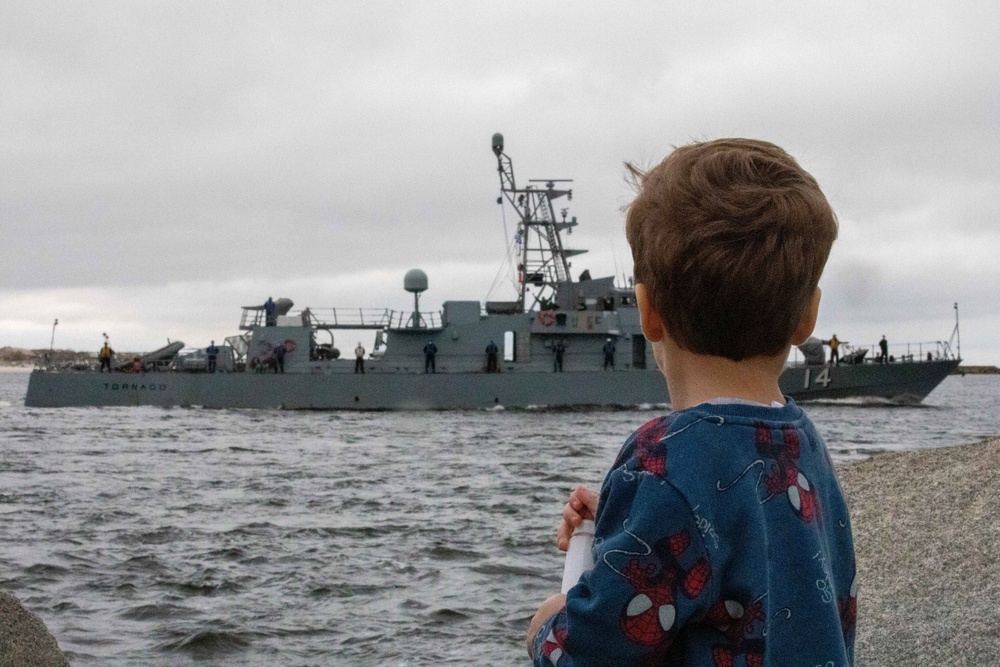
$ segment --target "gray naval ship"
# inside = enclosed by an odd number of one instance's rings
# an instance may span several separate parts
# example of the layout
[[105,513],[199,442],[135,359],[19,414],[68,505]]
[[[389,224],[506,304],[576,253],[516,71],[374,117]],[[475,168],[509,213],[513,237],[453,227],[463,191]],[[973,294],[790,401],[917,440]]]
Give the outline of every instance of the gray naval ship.
[[[569,258],[586,251],[565,248],[563,238],[578,222],[555,202],[573,197],[565,179],[532,180],[519,188],[501,134],[492,139],[502,191],[496,203],[514,210],[519,222],[510,247],[520,287],[517,301],[446,301],[439,312],[421,312],[420,296],[428,287],[427,275],[415,268],[404,276],[404,288],[415,296],[412,313],[383,309],[293,309],[290,299],[277,299],[274,307],[244,306],[238,335],[228,337],[219,349],[216,372],[208,372],[205,349],[185,354],[179,341],[116,367],[116,373],[93,370],[38,368],[31,374],[25,404],[32,407],[93,406],[200,406],[211,408],[356,409],[366,410],[511,408],[656,405],[669,403],[665,380],[653,361],[651,346],[642,335],[632,284],[618,284],[615,277],[592,278],[586,270],[573,281]],[[861,398],[906,403],[921,402],[958,364],[960,355],[951,353],[950,341],[925,344],[884,364],[867,357],[868,348],[854,349],[837,365],[826,364],[823,343],[813,338],[802,347],[802,361],[790,363],[780,378],[781,391],[799,401]],[[364,361],[364,373],[357,372],[353,345],[343,357],[335,346],[336,333],[375,330],[375,347]]]

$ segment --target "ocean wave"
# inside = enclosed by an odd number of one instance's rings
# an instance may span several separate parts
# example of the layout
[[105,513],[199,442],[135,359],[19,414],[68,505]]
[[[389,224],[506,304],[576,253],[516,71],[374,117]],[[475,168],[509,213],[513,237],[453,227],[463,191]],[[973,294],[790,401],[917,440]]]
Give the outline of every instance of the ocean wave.
[[158,648],[162,651],[184,653],[196,660],[206,660],[233,653],[241,652],[251,645],[251,639],[248,633],[213,629],[203,629],[188,635],[178,640],[163,643]]

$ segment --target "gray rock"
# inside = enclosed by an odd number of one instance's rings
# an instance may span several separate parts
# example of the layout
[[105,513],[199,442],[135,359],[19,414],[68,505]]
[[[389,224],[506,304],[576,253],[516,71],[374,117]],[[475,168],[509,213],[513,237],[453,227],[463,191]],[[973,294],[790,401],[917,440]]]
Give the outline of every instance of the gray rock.
[[996,605],[1000,595],[1000,502],[996,481],[1000,474],[1000,438],[971,445],[880,455],[866,461],[844,464],[837,471],[850,507],[858,570],[856,664],[868,667],[919,665],[977,666],[1000,665],[1000,606]]
[[17,597],[0,591],[0,667],[68,667],[69,663],[59,648],[57,643],[44,624],[35,614],[23,607]]

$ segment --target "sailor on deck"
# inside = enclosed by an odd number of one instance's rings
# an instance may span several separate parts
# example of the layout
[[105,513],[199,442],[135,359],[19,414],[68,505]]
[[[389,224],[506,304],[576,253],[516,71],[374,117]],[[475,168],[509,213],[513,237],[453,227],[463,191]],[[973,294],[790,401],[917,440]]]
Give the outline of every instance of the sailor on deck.
[[357,374],[365,374],[364,365],[364,356],[366,351],[361,342],[359,341],[355,350],[356,360],[354,372]]
[[603,367],[605,371],[610,367],[613,371],[614,367],[615,355],[616,348],[611,338],[607,338],[602,350],[604,355],[604,362]]
[[485,349],[487,359],[486,368],[486,373],[494,373],[498,372],[498,347],[492,339]]
[[840,342],[835,333],[828,342],[830,349],[830,365],[839,365],[839,350]]
[[437,348],[433,341],[428,341],[428,343],[424,346],[423,351],[425,355],[425,373],[429,372],[436,373],[435,356],[436,356]]
[[884,364],[888,363],[888,343],[884,334],[879,342],[879,346],[881,351],[881,356],[880,361]]
[[275,372],[284,373],[284,360],[287,350],[283,342],[274,348],[273,355],[276,362]]
[[554,359],[554,372],[563,372],[563,360],[566,348],[564,343],[560,338],[553,347]]
[[214,340],[212,340],[210,346],[206,348],[207,360],[207,369],[209,373],[216,373],[217,358],[219,353],[219,349],[215,344]]
[[263,308],[265,315],[265,326],[276,326],[276,306],[272,298],[269,296],[266,302],[264,303]]
[[103,346],[100,350],[98,355],[100,363],[99,372],[103,372],[106,367],[109,373],[112,371],[111,366],[111,360],[114,353],[113,349],[111,349],[108,342],[106,338]]

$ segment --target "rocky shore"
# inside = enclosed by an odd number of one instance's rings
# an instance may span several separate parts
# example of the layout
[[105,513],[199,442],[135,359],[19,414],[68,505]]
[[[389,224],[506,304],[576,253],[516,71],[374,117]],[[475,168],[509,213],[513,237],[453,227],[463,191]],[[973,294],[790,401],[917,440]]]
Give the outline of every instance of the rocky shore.
[[1000,665],[1000,496],[995,482],[1000,476],[1000,437],[982,443],[914,452],[893,453],[838,467],[838,474],[850,505],[858,566],[858,608],[856,664],[865,667],[900,665]]
[[24,608],[15,596],[0,591],[0,667],[69,667],[68,662],[44,624],[36,615]]

